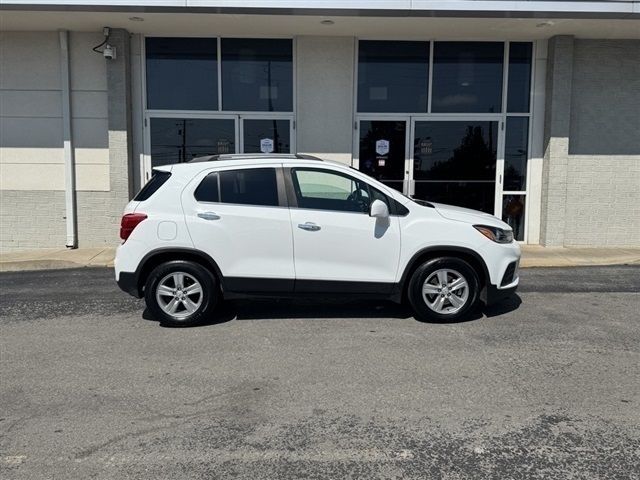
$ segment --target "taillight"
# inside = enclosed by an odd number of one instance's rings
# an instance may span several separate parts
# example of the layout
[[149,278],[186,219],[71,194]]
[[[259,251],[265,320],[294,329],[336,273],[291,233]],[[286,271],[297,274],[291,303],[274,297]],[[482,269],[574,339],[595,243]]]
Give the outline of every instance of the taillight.
[[147,215],[142,213],[131,213],[123,215],[121,220],[120,237],[125,242],[138,224],[147,218]]

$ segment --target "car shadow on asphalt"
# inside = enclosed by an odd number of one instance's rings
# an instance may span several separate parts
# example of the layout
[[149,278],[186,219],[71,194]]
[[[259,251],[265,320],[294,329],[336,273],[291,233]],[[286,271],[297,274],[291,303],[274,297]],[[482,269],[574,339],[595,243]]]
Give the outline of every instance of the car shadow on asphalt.
[[[333,299],[327,300],[314,298],[308,299],[299,298],[293,299],[273,299],[249,299],[224,301],[215,316],[196,327],[203,327],[226,323],[235,320],[254,320],[301,319],[317,320],[336,319],[371,319],[382,318],[411,319],[413,315],[409,307],[385,300],[357,300],[341,301]],[[516,294],[494,305],[489,306],[479,305],[464,319],[454,322],[423,322],[443,325],[465,323],[506,314],[517,309],[522,302],[520,297]],[[152,321],[154,320],[146,308],[142,317]]]

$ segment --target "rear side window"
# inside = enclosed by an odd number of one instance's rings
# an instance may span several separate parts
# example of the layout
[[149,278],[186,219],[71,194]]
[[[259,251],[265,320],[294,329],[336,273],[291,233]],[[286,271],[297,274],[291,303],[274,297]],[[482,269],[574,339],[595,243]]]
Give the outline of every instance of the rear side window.
[[225,171],[219,172],[220,202],[225,203],[265,206],[279,206],[276,173],[275,168],[257,168],[255,169],[246,169]]
[[194,195],[195,199],[200,202],[219,202],[219,182],[217,173],[210,173],[205,177],[195,190]]
[[236,204],[268,206],[279,206],[275,169],[269,168],[260,168],[258,169],[247,169],[217,172],[208,174],[197,187],[194,193],[195,199],[200,202],[218,202]]
[[134,201],[144,201],[151,197],[170,177],[172,173],[158,170],[153,170],[152,177],[134,198]]

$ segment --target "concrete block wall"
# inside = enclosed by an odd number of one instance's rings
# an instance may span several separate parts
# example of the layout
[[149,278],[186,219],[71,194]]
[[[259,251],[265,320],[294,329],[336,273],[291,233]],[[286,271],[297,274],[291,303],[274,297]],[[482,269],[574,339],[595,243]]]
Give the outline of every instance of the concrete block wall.
[[353,94],[355,37],[300,36],[296,38],[297,126],[296,133],[297,137],[296,146],[298,152],[313,154],[325,158],[350,164],[352,160],[353,140]]
[[546,93],[545,144],[542,193],[541,243],[546,245],[567,246],[640,246],[640,40],[601,40],[575,39],[569,36],[558,36],[549,41]]
[[[62,133],[62,99],[59,37],[57,32],[2,32],[0,38],[0,196],[0,251],[36,248],[64,248],[66,242],[64,161]],[[126,90],[129,80],[113,79],[109,86],[109,70],[124,72],[128,61],[128,33],[117,30],[111,43],[119,43],[118,55],[122,63],[110,66],[102,56],[91,50],[104,39],[101,32],[69,32],[69,43],[72,129],[76,167],[78,243],[80,247],[113,246],[118,243],[118,229],[121,212],[130,195],[129,155],[130,123],[121,124],[128,112]],[[111,116],[118,120],[110,125]]]

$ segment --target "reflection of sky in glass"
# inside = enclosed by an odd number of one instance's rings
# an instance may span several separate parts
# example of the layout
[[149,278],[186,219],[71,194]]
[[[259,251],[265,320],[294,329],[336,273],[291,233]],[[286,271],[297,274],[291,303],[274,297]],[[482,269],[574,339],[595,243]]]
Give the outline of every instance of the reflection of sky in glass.
[[222,81],[223,109],[229,111],[293,111],[293,90],[292,41],[288,39],[234,39],[224,38],[222,42]]
[[434,47],[432,112],[500,112],[502,101],[502,75],[504,48],[503,42],[435,42]]
[[358,112],[426,112],[427,106],[429,56],[429,42],[419,42],[359,41],[358,79]]
[[151,109],[214,110],[218,109],[217,76],[217,40],[213,38],[146,38],[146,47],[147,107]]
[[531,73],[532,49],[532,44],[528,42],[512,42],[509,46],[509,60],[507,112],[529,112]]

